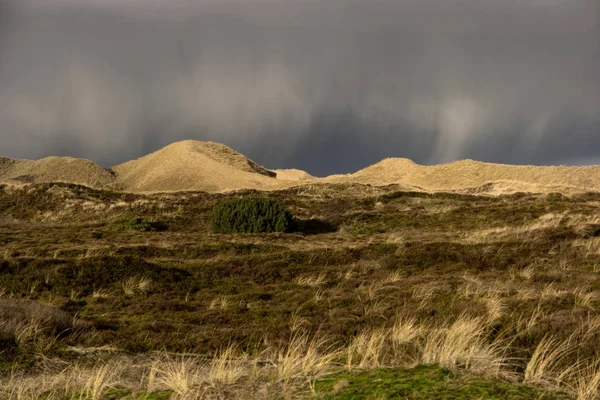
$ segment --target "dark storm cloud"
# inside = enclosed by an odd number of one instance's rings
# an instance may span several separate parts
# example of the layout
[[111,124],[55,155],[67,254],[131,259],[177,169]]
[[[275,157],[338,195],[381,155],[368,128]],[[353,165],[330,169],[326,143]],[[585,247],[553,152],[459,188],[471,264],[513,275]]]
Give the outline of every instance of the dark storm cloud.
[[4,48],[10,37],[11,27],[14,20],[15,16],[14,17],[16,7],[15,6],[13,0],[0,0],[0,67]]
[[38,157],[53,154],[89,157],[105,166],[143,155],[173,141],[189,138],[224,142],[270,168],[297,167],[318,175],[354,171],[387,156],[408,157],[422,163],[444,162],[465,157],[495,162],[546,164],[600,162],[600,9],[595,1],[527,0],[480,1],[470,0],[240,0],[170,1],[134,0],[23,0],[18,14],[11,15],[11,35],[0,43],[0,154],[15,157]]

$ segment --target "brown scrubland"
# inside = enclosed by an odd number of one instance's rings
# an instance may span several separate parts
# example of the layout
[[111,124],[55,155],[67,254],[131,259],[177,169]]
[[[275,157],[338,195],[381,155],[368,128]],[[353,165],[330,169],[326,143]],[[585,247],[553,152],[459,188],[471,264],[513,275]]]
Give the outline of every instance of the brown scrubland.
[[[275,171],[279,177],[222,145],[185,141],[108,171],[76,159],[37,162],[0,160],[0,245],[0,399],[295,399],[595,399],[600,397],[600,201],[593,167],[511,167],[465,161],[441,166],[420,166],[405,160],[388,160],[346,177],[313,178],[300,171]],[[222,201],[250,196],[280,200],[300,222],[294,233],[246,234],[213,234],[210,223],[212,211]],[[64,168],[74,175],[58,177],[52,168]],[[80,168],[66,167],[68,162],[89,167],[97,176]]]

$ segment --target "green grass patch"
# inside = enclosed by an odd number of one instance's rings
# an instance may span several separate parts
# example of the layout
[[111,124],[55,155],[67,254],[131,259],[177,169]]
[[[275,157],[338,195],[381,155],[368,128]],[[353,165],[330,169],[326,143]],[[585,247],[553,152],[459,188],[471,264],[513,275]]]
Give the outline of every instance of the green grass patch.
[[479,399],[499,400],[566,399],[563,395],[543,392],[537,389],[507,382],[483,379],[465,374],[454,374],[448,370],[432,366],[420,366],[413,369],[381,369],[340,373],[318,380],[315,387],[319,399],[353,400],[362,399],[394,399],[413,400],[452,399],[456,400]]

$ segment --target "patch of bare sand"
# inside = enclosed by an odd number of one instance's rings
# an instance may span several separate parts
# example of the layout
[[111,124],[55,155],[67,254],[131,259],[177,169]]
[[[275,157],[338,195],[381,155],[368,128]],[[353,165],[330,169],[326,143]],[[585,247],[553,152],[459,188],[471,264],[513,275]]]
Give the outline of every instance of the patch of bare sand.
[[101,167],[89,160],[69,157],[50,157],[35,161],[31,160],[17,160],[0,157],[0,181],[15,184],[24,183],[65,182],[79,184],[101,189],[112,188],[115,182],[115,176],[108,170]]
[[311,181],[315,179],[315,178],[306,172],[302,170],[296,169],[278,169],[273,171],[277,174],[277,179],[288,181],[302,182]]
[[269,170],[259,165],[238,152],[223,144],[212,142],[205,142],[188,140],[172,144],[176,147],[181,147],[183,151],[201,152],[206,156],[220,163],[225,164],[240,170],[252,173],[256,173],[270,177],[274,177],[276,176],[275,172]]
[[499,196],[507,194],[511,194],[519,192],[526,193],[561,193],[565,195],[573,195],[579,193],[598,190],[594,189],[571,186],[545,185],[516,181],[499,181],[497,182],[488,183],[478,187],[469,188],[454,190],[455,192],[467,194]]
[[541,193],[553,191],[571,193],[600,190],[600,166],[569,167],[563,166],[528,166],[496,164],[465,160],[439,165],[427,166],[419,165],[408,159],[396,158],[389,158],[353,174],[331,176],[323,179],[327,182],[351,182],[382,186],[392,184],[405,184],[421,188],[428,191],[465,191],[489,194],[500,194],[520,191]]
[[276,173],[266,169],[226,146],[218,143],[193,141],[189,140],[175,143],[142,158],[124,163],[113,168],[117,176],[117,182],[125,191],[144,192],[173,191],[188,191],[192,190],[218,192],[242,189],[259,189],[268,190],[289,187],[290,183],[275,178]]

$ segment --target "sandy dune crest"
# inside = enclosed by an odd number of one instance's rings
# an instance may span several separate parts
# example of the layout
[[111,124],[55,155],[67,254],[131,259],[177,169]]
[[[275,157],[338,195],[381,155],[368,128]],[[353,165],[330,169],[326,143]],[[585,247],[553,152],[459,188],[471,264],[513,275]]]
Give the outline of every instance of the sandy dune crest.
[[300,182],[305,182],[314,180],[315,178],[306,172],[302,170],[296,169],[277,169],[273,171],[276,172],[278,179],[287,181]]
[[115,185],[116,178],[113,173],[99,166],[90,160],[67,157],[50,157],[35,161],[29,160],[16,160],[0,157],[0,182],[6,182],[19,184],[30,183],[61,182],[75,183],[96,188],[111,188]]
[[171,144],[162,149],[136,160],[130,161],[112,168],[116,174],[118,184],[123,190],[138,192],[171,191],[183,191],[190,190],[216,192],[246,188],[257,189],[274,189],[281,185],[275,177],[277,174],[264,168],[224,145],[210,142],[200,142],[191,140]]
[[304,171],[296,169],[268,170],[223,144],[189,140],[174,143],[136,160],[129,161],[107,170],[88,160],[64,157],[51,157],[36,161],[26,160],[16,160],[0,157],[0,183],[22,184],[61,181],[85,185],[94,188],[132,192],[198,191],[219,192],[243,189],[272,190],[318,183],[367,184],[375,186],[397,185],[414,190],[434,191],[450,191],[494,195],[518,192],[562,192],[566,194],[600,190],[600,166],[567,167],[563,166],[524,166],[496,164],[465,160],[440,165],[424,166],[403,158],[388,158],[355,173],[316,178]]
[[563,191],[571,192],[592,191],[600,191],[600,166],[567,167],[563,166],[530,166],[487,163],[470,160],[463,160],[445,164],[429,166],[419,165],[410,160],[401,158],[389,158],[352,174],[331,176],[324,179],[328,182],[349,182],[376,185],[377,186],[400,183],[418,187],[430,191],[473,191],[478,190],[483,193],[527,191],[536,192]]

